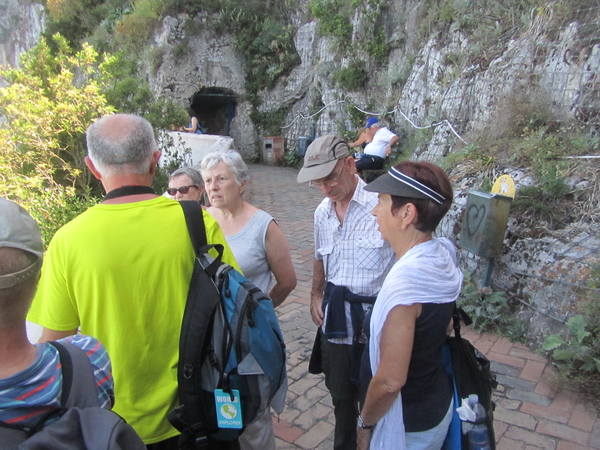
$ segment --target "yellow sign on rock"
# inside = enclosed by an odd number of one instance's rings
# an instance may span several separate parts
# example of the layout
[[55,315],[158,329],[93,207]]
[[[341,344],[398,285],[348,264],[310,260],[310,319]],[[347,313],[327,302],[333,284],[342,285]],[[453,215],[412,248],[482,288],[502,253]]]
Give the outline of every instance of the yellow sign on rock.
[[516,191],[514,182],[510,175],[504,174],[497,179],[494,184],[491,190],[492,193],[498,194],[510,197],[514,200]]

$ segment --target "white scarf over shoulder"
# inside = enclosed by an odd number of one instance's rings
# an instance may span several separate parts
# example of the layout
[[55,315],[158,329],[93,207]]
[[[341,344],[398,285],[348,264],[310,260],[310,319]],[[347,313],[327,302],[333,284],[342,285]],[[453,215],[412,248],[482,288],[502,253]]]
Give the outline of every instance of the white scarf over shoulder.
[[[410,305],[416,303],[435,303],[440,304],[456,301],[461,290],[463,275],[456,265],[456,252],[453,244],[447,238],[436,238],[413,247],[396,262],[386,277],[373,309],[370,326],[371,335],[369,345],[371,367],[374,375],[376,373],[380,362],[380,342],[383,326],[390,311],[397,305]],[[392,406],[377,424],[373,432],[370,450],[405,450],[405,443],[401,396],[399,395]]]

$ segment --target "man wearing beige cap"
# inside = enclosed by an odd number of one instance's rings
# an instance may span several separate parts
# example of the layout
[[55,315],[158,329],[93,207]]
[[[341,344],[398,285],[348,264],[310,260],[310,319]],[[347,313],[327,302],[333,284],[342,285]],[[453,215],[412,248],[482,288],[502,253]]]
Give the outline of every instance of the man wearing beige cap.
[[357,384],[361,347],[358,339],[364,312],[374,300],[382,285],[385,276],[395,261],[392,248],[382,239],[375,217],[370,214],[378,200],[377,195],[364,190],[365,182],[357,176],[355,165],[345,141],[333,134],[317,138],[308,148],[304,160],[304,164],[297,177],[298,182],[309,182],[310,186],[321,191],[326,197],[317,208],[314,215],[314,232],[315,254],[310,310],[312,318],[319,330],[311,358],[311,373],[324,372],[326,385],[332,397],[336,419],[334,441],[334,450],[356,449],[356,430],[358,414],[358,389]]

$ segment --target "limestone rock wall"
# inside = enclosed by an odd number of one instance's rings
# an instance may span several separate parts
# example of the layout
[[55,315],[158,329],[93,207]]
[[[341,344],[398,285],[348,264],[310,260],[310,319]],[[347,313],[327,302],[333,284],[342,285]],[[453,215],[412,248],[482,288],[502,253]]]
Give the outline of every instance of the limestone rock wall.
[[[391,49],[387,64],[376,65],[366,53],[358,54],[370,74],[367,88],[358,92],[345,92],[333,81],[333,74],[350,63],[336,48],[333,41],[319,34],[317,21],[310,16],[307,0],[301,0],[291,20],[297,27],[295,43],[301,63],[272,89],[261,92],[261,111],[273,111],[285,106],[290,109],[280,133],[285,137],[287,150],[294,151],[298,136],[310,136],[314,126],[318,135],[347,132],[353,128],[348,109],[356,107],[375,114],[390,113],[389,127],[399,130],[442,122],[433,129],[431,139],[418,147],[411,159],[435,161],[459,148],[481,129],[489,125],[499,104],[512,96],[529,95],[532,86],[541,87],[554,107],[567,118],[586,113],[596,105],[590,98],[598,95],[598,71],[600,64],[600,35],[582,47],[578,39],[585,30],[576,20],[556,30],[551,9],[533,10],[528,28],[500,49],[483,53],[483,57],[467,67],[449,63],[449,57],[463,53],[473,45],[460,29],[452,27],[443,35],[433,35],[423,41],[418,22],[423,17],[422,2],[415,0],[393,0],[383,5],[383,26]],[[523,230],[518,217],[511,217],[503,256],[496,261],[493,282],[523,303],[520,315],[528,324],[528,335],[533,338],[545,335],[561,326],[554,318],[563,320],[579,308],[578,301],[584,294],[578,286],[584,284],[592,265],[598,263],[599,229],[578,224],[569,225],[559,232],[536,238]],[[247,156],[258,154],[262,135],[249,118],[250,106],[244,99],[243,59],[235,50],[230,39],[216,36],[208,28],[190,40],[192,50],[187,57],[176,60],[169,52],[179,38],[184,17],[165,19],[156,43],[167,49],[162,65],[150,78],[156,93],[167,93],[182,101],[201,86],[210,85],[230,88],[240,95],[233,133],[238,149]],[[480,178],[457,166],[451,173],[456,186],[456,201],[450,214],[441,226],[440,233],[457,239],[468,191],[479,185]],[[461,262],[464,268],[482,277],[486,261],[462,251]],[[352,42],[356,42],[369,26],[361,12],[354,14]],[[514,176],[518,188],[533,183],[528,171],[507,167],[505,171]],[[589,11],[599,15],[600,7]],[[211,18],[199,18],[206,24]]]
[[[236,116],[231,125],[231,135],[234,139],[238,150],[248,157],[257,146],[257,130],[249,119],[250,105],[242,99],[245,93],[243,61],[236,52],[233,43],[233,37],[216,35],[209,25],[211,17],[201,16],[194,18],[201,32],[191,37],[185,35],[183,25],[188,16],[182,15],[176,18],[166,16],[154,37],[150,54],[154,56],[147,61],[149,83],[156,95],[166,95],[186,105],[190,97],[202,87],[210,86],[231,89],[240,96],[241,100],[237,106]],[[188,42],[184,51],[177,47],[185,38]]]
[[30,49],[37,43],[44,28],[44,13],[42,4],[29,1],[9,0],[0,0],[0,65],[5,65],[17,67],[20,53]]

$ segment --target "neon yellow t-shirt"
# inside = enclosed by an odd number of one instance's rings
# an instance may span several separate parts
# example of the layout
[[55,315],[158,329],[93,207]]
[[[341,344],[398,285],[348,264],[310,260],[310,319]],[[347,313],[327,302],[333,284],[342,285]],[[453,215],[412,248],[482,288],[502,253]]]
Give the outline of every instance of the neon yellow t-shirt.
[[[167,413],[177,405],[177,368],[180,331],[194,259],[194,255],[182,208],[178,202],[162,197],[146,201],[114,205],[98,204],[60,229],[53,238],[45,256],[40,284],[27,319],[49,329],[63,331],[80,328],[82,333],[96,337],[106,348],[112,361],[115,390],[115,411],[128,421],[148,445],[179,434],[166,419]],[[208,243],[220,243],[225,247],[223,260],[239,269],[222,231],[212,216],[203,211]]]

